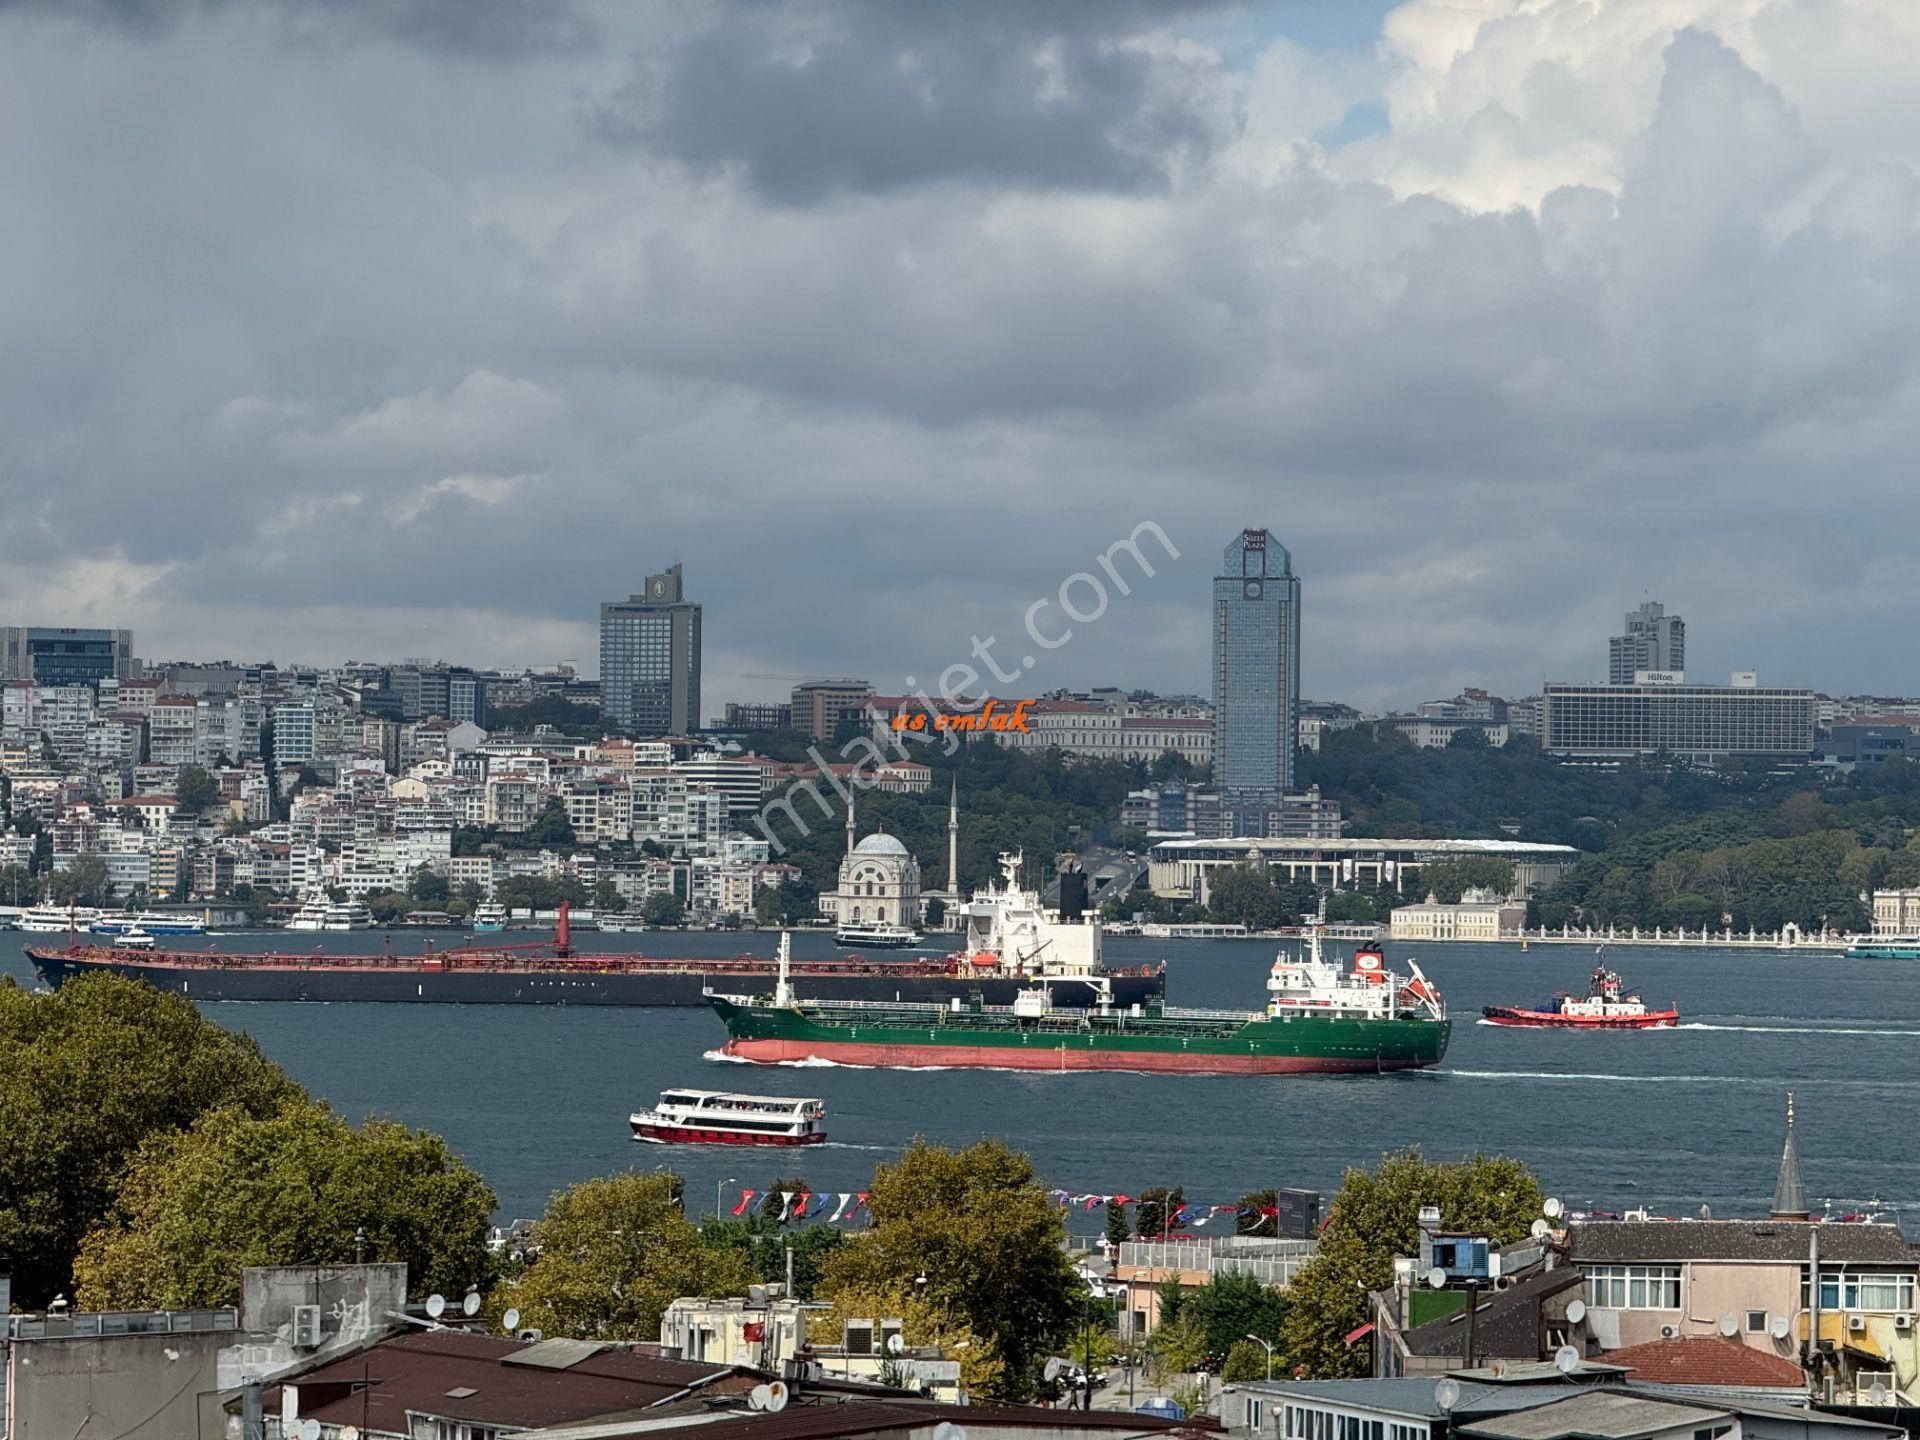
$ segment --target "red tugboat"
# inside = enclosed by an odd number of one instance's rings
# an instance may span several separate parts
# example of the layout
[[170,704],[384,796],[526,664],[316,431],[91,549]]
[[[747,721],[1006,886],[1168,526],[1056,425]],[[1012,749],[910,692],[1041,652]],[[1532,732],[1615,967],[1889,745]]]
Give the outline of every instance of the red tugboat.
[[1543,1009],[1497,1006],[1483,1008],[1485,1022],[1501,1026],[1589,1029],[1647,1029],[1670,1028],[1678,1024],[1678,1009],[1649,1010],[1637,994],[1624,994],[1621,978],[1602,963],[1595,967],[1584,999],[1563,993]]

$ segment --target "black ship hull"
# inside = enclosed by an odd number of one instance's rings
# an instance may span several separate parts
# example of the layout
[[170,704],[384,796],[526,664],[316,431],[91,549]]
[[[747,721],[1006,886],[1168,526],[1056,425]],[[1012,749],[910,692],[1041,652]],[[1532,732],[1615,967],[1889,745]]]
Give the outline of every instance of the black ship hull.
[[[772,993],[775,972],[704,971],[695,966],[619,972],[448,968],[442,971],[414,966],[253,966],[243,963],[185,966],[151,963],[124,953],[107,960],[31,949],[27,953],[40,977],[56,987],[72,975],[102,972],[138,979],[197,1001],[356,1003],[429,1003],[657,1007],[705,1007],[707,989],[723,994]],[[988,1005],[1011,1005],[1023,982],[1013,977],[978,976],[904,965],[889,971],[810,973],[798,966],[793,980],[812,999],[946,1002],[980,994]],[[1114,1004],[1125,1006],[1162,998],[1165,987],[1163,973],[1109,975]],[[1051,982],[1056,1006],[1088,1006],[1097,999],[1091,984],[1062,978]]]

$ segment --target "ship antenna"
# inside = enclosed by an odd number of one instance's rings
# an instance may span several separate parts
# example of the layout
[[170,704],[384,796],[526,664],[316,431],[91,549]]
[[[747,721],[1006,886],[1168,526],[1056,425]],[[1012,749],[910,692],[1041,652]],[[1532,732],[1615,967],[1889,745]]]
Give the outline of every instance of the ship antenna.
[[777,953],[778,965],[778,974],[775,995],[775,1006],[788,1009],[794,1003],[790,981],[790,933],[783,930],[780,936]]

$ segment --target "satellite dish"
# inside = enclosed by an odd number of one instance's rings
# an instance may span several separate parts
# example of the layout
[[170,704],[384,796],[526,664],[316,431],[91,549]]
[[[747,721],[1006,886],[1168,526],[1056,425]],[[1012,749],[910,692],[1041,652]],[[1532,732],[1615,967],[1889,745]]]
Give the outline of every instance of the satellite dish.
[[464,1315],[469,1318],[475,1316],[481,1308],[482,1302],[478,1290],[469,1290],[463,1298],[461,1308]]
[[1586,1317],[1587,1309],[1585,1301],[1580,1298],[1576,1298],[1568,1303],[1566,1313],[1569,1323],[1578,1324]]
[[767,1383],[768,1397],[767,1408],[769,1413],[778,1413],[785,1408],[789,1400],[789,1389],[785,1381],[775,1380]]
[[1427,1272],[1426,1282],[1430,1288],[1437,1290],[1445,1288],[1447,1277],[1445,1270],[1439,1267],[1434,1267]]
[[438,1293],[433,1293],[427,1299],[424,1307],[429,1318],[437,1320],[443,1315],[446,1309],[446,1301],[444,1296]]
[[1057,1357],[1052,1357],[1047,1360],[1043,1369],[1043,1378],[1050,1383],[1059,1379],[1066,1369],[1070,1368],[1069,1363]]
[[772,1394],[765,1383],[753,1386],[748,1395],[748,1404],[750,1409],[754,1411],[766,1411]]
[[1718,1323],[1718,1328],[1721,1334],[1729,1339],[1737,1335],[1739,1328],[1739,1319],[1733,1312],[1722,1315]]
[[951,1422],[943,1421],[934,1427],[932,1434],[932,1440],[967,1440],[967,1433],[964,1428]]
[[1445,1412],[1450,1412],[1459,1402],[1461,1395],[1460,1383],[1449,1376],[1440,1380],[1436,1385],[1434,1393],[1437,1405]]
[[1558,1219],[1564,1214],[1564,1207],[1561,1201],[1556,1197],[1548,1197],[1543,1204],[1543,1214],[1549,1219]]
[[360,1440],[360,1429],[356,1426],[350,1424],[340,1428],[338,1440]]
[[1580,1354],[1571,1344],[1557,1348],[1552,1361],[1561,1374],[1572,1374],[1580,1362]]
[[517,1308],[509,1308],[502,1317],[502,1327],[505,1332],[512,1333],[518,1330],[521,1316]]
[[1769,1326],[1769,1332],[1775,1340],[1786,1340],[1790,1328],[1788,1318],[1784,1316],[1774,1316],[1771,1320]]
[[1531,1222],[1530,1233],[1533,1238],[1538,1239],[1544,1238],[1550,1233],[1551,1227],[1548,1221],[1543,1218],[1536,1218]]
[[906,1346],[902,1337],[898,1332],[888,1335],[885,1345],[888,1354],[897,1356],[904,1352]]
[[320,1422],[316,1418],[309,1417],[300,1421],[296,1427],[299,1440],[320,1440],[322,1429]]

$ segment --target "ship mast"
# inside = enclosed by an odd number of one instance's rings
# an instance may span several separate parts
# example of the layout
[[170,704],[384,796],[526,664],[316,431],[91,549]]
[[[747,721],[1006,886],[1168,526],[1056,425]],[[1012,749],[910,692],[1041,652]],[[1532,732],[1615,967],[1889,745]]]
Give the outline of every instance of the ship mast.
[[778,973],[774,1001],[777,1008],[790,1008],[793,1004],[793,995],[790,980],[790,933],[783,930],[780,936],[777,953]]

